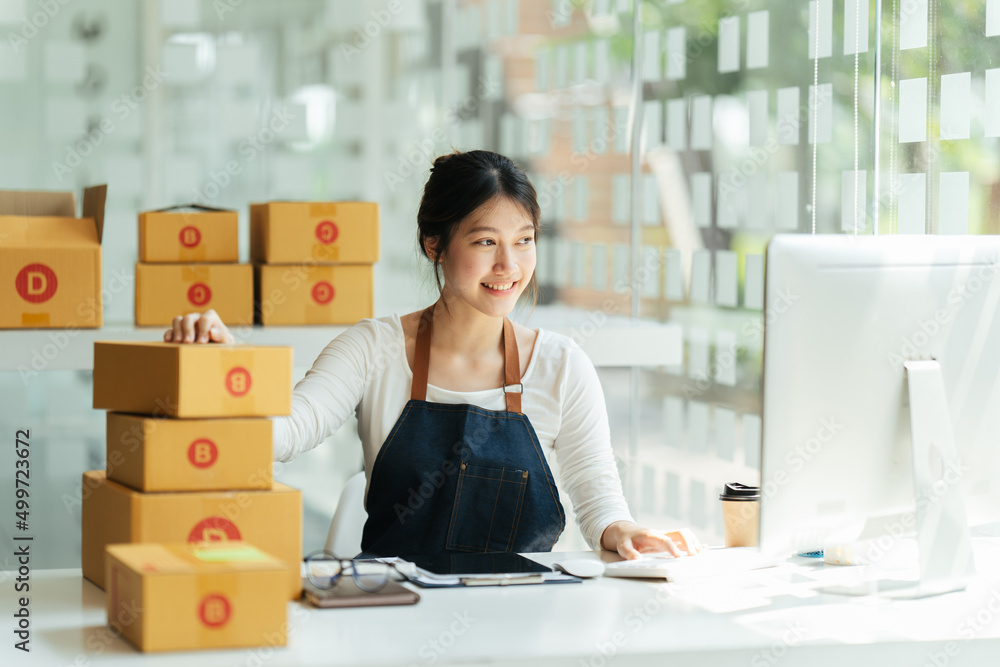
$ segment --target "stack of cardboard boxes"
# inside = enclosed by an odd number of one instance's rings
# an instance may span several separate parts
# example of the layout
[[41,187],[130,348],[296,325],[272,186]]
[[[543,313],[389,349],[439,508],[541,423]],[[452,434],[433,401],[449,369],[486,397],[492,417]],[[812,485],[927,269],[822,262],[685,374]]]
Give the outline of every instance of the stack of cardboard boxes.
[[176,315],[214,309],[226,324],[251,324],[253,316],[253,283],[252,270],[250,264],[239,264],[238,231],[238,215],[236,211],[216,209],[193,204],[140,213],[139,218],[139,262],[136,267],[135,322],[138,326],[169,326]]
[[[94,354],[94,408],[107,410],[107,471],[89,471],[83,475],[82,560],[83,576],[109,591],[109,624],[123,612],[122,586],[147,593],[143,608],[144,620],[160,612],[178,627],[198,626],[202,629],[148,644],[132,639],[143,649],[264,644],[259,634],[247,635],[235,621],[255,614],[232,614],[233,624],[221,623],[238,604],[256,606],[264,600],[295,599],[300,593],[302,504],[300,492],[272,480],[272,424],[265,416],[291,413],[292,348],[237,345],[97,342]],[[281,581],[278,596],[232,598],[219,577],[249,577],[272,586]],[[232,543],[233,549],[207,553],[198,550],[213,542]],[[137,579],[161,576],[168,572],[178,576],[158,583],[139,584]],[[274,555],[276,559],[245,550],[241,541]],[[144,545],[142,550],[106,548],[115,544]],[[197,612],[199,617],[181,624],[175,616]],[[189,596],[204,597],[199,604],[184,606]],[[239,563],[240,574],[219,564]],[[274,573],[276,562],[284,563],[279,576]]]
[[251,257],[254,263],[255,313],[257,323],[266,325],[327,324],[354,324],[360,319],[373,317],[373,264],[379,258],[379,206],[372,202],[271,202],[250,205]]

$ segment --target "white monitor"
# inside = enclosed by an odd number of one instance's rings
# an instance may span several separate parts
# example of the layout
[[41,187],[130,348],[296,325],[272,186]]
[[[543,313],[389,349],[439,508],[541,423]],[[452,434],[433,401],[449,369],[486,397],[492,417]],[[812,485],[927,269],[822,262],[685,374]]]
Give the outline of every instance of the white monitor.
[[[812,551],[872,538],[903,527],[912,530],[924,511],[930,523],[974,525],[1000,522],[1000,236],[902,236],[778,235],[767,245],[761,475],[761,548],[770,553]],[[910,416],[916,419],[920,449],[915,461]],[[955,460],[948,460],[948,440],[953,433]],[[962,538],[943,531],[939,538]],[[911,415],[910,400],[921,406]]]

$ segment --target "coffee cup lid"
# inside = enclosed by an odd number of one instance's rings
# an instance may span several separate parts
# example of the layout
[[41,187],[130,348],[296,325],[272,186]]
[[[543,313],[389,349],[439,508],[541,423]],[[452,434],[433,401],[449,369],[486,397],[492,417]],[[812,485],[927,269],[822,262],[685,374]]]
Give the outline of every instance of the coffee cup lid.
[[723,493],[719,495],[720,500],[729,501],[755,501],[760,500],[760,488],[755,486],[749,486],[739,483],[727,483]]

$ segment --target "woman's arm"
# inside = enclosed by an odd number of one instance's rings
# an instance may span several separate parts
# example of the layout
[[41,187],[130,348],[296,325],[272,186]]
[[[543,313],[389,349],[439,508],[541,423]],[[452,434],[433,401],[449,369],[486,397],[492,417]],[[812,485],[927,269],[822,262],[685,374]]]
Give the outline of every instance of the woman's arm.
[[[356,409],[364,394],[370,368],[378,347],[378,330],[373,320],[362,320],[329,343],[300,382],[293,389],[291,415],[273,418],[273,459],[286,462],[315,447],[338,429]],[[172,327],[164,333],[164,341],[184,343],[235,343],[234,337],[213,309],[201,313],[193,313],[174,318]]]
[[694,535],[687,529],[667,533],[642,527],[633,520],[624,497],[611,444],[607,412],[603,390],[595,368],[581,348],[574,343],[569,347],[562,387],[562,421],[555,445],[563,483],[573,503],[582,532],[592,546],[617,552],[624,558],[635,558],[644,552],[668,551],[678,556],[699,551],[701,547]]

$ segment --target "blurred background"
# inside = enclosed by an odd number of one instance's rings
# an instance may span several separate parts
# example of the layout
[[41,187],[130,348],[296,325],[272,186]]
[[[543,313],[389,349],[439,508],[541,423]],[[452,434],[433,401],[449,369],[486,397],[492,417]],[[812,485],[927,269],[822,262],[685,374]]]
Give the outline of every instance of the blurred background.
[[[507,154],[526,168],[538,191],[545,224],[538,245],[541,307],[516,313],[527,326],[580,326],[581,336],[611,318],[676,324],[683,330],[684,363],[669,367],[600,367],[620,472],[636,519],[662,529],[689,525],[709,544],[723,540],[718,495],[725,481],[758,482],[765,245],[775,232],[994,234],[1000,225],[1000,0],[635,0],[0,0],[0,189],[73,189],[109,183],[103,250],[106,325],[132,323],[138,211],[191,202],[239,210],[242,261],[248,261],[248,204],[271,199],[374,200],[381,206],[382,256],[375,268],[375,316],[412,312],[434,299],[433,279],[416,250],[415,212],[432,157],[453,150],[488,149]],[[104,413],[92,410],[90,371],[47,371],[31,377],[0,371],[0,433],[31,427],[36,567],[78,567],[80,546],[80,474],[104,466]],[[362,464],[355,423],[350,422],[318,449],[276,469],[277,479],[305,491],[305,552],[322,546],[341,486]],[[11,546],[13,495],[0,499],[0,539]],[[572,527],[556,548],[584,548]],[[13,447],[2,447],[0,465],[13,476]],[[313,360],[298,358],[299,378]]]

